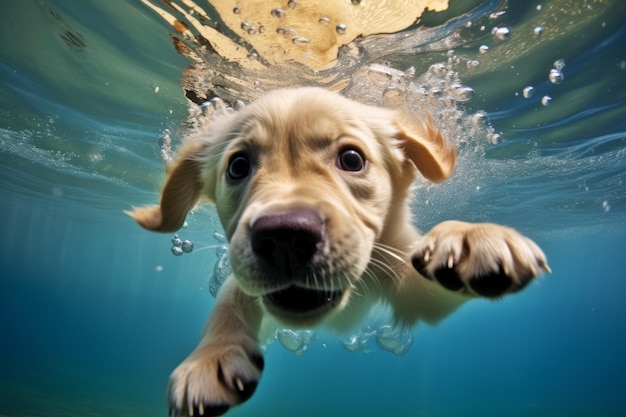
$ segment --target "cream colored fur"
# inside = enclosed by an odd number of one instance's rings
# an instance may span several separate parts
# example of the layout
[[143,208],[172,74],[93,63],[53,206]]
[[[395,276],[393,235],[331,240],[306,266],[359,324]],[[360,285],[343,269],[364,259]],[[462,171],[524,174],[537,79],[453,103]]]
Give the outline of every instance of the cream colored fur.
[[[480,296],[496,298],[523,288],[542,269],[549,271],[544,254],[535,243],[509,228],[493,224],[471,224],[455,221],[444,222],[422,237],[412,224],[409,208],[411,186],[418,172],[427,179],[439,183],[453,173],[456,151],[448,146],[430,119],[417,121],[401,111],[366,106],[316,87],[274,91],[187,140],[168,176],[159,206],[136,208],[130,213],[141,226],[154,231],[176,231],[183,223],[188,212],[202,200],[214,204],[228,239],[233,273],[219,293],[198,347],[171,375],[167,398],[173,414],[217,415],[252,396],[264,365],[257,341],[263,318],[269,315],[289,326],[312,326],[320,324],[343,331],[354,327],[374,303],[382,302],[390,305],[397,325],[411,326],[420,321],[436,323],[470,298]],[[303,265],[296,264],[293,275],[272,267],[260,255],[266,250],[250,244],[258,224],[279,222],[278,234],[293,228],[310,229],[317,239],[311,259]],[[275,299],[273,295],[296,287],[294,294],[328,294],[328,303],[311,296],[314,301]],[[272,246],[271,227],[264,226],[263,233],[268,233],[268,245]],[[298,306],[312,304],[311,310]]]

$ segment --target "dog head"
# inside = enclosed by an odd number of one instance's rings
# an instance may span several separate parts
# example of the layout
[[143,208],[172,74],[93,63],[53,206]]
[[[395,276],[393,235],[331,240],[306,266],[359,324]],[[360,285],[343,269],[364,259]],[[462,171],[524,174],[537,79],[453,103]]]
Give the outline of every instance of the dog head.
[[428,180],[441,181],[451,174],[455,161],[455,151],[448,147],[429,119],[417,123],[395,111],[363,105],[331,92],[316,87],[271,92],[238,112],[214,123],[207,131],[188,139],[169,174],[159,206],[135,209],[131,214],[143,228],[158,231],[174,231],[181,227],[187,214],[203,197],[214,204],[230,244],[230,261],[238,284],[246,294],[259,297],[264,308],[278,319],[293,325],[311,325],[347,304],[353,291],[366,276],[376,243],[387,244],[394,239],[393,225],[406,228],[404,220],[409,190],[418,169]]

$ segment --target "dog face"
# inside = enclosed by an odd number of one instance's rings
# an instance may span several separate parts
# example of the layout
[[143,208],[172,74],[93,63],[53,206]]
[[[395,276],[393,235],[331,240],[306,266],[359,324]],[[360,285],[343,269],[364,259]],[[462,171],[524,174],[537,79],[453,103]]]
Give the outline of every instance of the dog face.
[[427,121],[422,125],[412,124],[394,111],[363,105],[322,89],[305,88],[292,90],[278,90],[261,98],[241,111],[215,123],[209,131],[187,140],[164,188],[160,206],[135,210],[132,214],[141,225],[151,230],[170,231],[180,227],[187,213],[203,195],[214,204],[230,244],[230,261],[238,284],[245,293],[259,297],[266,311],[289,325],[313,325],[348,303],[353,292],[365,287],[373,252],[379,243],[383,244],[393,238],[391,224],[407,224],[394,218],[395,206],[404,205],[417,168],[426,178],[436,181],[445,179],[453,170],[455,152],[446,146],[440,134]]

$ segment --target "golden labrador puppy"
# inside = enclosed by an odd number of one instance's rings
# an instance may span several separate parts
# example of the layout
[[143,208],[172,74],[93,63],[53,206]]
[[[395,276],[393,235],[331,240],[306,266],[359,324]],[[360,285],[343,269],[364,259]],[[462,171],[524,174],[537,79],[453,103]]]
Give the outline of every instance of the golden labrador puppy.
[[139,224],[150,230],[168,232],[180,229],[189,211],[203,198],[214,204],[228,239],[233,275],[223,284],[198,346],[172,373],[168,390],[170,413],[194,415],[219,415],[252,396],[265,364],[257,344],[261,324],[267,313],[288,326],[308,327],[322,323],[339,331],[353,328],[374,303],[381,301],[391,306],[396,324],[410,327],[420,321],[436,323],[471,297],[497,297],[520,290],[542,269],[549,271],[543,251],[532,241],[509,228],[493,224],[471,224],[455,221],[442,222],[423,237],[412,225],[409,208],[411,186],[418,172],[431,181],[443,181],[453,172],[455,151],[448,146],[429,120],[412,124],[392,110],[366,106],[317,87],[273,91],[240,111],[215,122],[208,130],[187,140],[170,172],[158,206],[134,209],[131,214]]

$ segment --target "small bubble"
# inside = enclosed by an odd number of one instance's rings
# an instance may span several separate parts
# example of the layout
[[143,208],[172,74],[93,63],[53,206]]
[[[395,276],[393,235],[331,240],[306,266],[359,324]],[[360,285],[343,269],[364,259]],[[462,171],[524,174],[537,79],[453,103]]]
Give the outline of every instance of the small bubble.
[[553,63],[553,67],[558,70],[562,70],[566,65],[564,60],[562,59],[558,59]]
[[547,96],[542,97],[541,102],[542,105],[546,107],[551,105],[552,98],[551,97],[546,95]]
[[494,134],[489,135],[489,139],[491,143],[491,144],[496,145],[500,143],[501,141],[501,135],[497,133],[492,133]]
[[163,270],[163,266],[161,265],[157,265],[156,267],[155,265],[154,271],[157,272],[162,272]]
[[296,0],[289,0],[288,3],[288,7],[293,10],[294,9],[297,7],[298,3]]
[[487,118],[486,114],[483,112],[476,112],[471,118],[472,124],[477,127],[480,127],[486,122]]
[[286,14],[285,10],[280,8],[276,8],[272,10],[271,9],[271,14],[273,17],[280,18],[284,17]]
[[249,21],[245,21],[241,23],[241,29],[243,30],[247,33],[251,35],[258,33],[256,27],[252,25]]
[[602,207],[604,211],[605,212],[609,212],[610,210],[610,206],[608,202],[608,200],[607,202],[606,200],[602,202]]
[[174,234],[171,239],[171,243],[175,246],[179,247],[182,245],[182,241],[179,237],[178,234]]
[[311,39],[303,37],[296,37],[298,38],[293,38],[292,41],[295,44],[309,44],[313,42]]
[[538,36],[542,34],[543,32],[543,28],[540,26],[536,26],[533,30],[534,35]]
[[437,63],[435,64],[434,64],[429,67],[429,71],[437,75],[444,75],[448,72],[446,66],[442,63]]
[[321,347],[323,348],[321,349],[327,349],[327,344],[326,343],[322,343]]
[[480,62],[477,60],[471,60],[467,61],[467,67],[470,68],[474,68],[479,66]]
[[327,17],[323,17],[319,19],[319,23],[323,25],[327,25],[330,21],[331,20]]
[[188,222],[186,221],[185,220],[182,226],[182,228],[187,228],[188,226]]
[[536,6],[536,10],[539,11],[543,10],[542,9],[542,4],[541,6],[540,4]]
[[154,89],[154,93],[158,93],[160,89],[159,85],[158,87],[157,85]]
[[191,253],[193,250],[194,246],[192,241],[188,240],[184,240],[183,242],[182,240],[181,248],[184,253]]
[[471,87],[460,85],[455,85],[452,90],[452,93],[457,101],[462,102],[466,102],[471,100],[475,96],[475,91]]
[[501,40],[503,40],[507,39],[510,35],[510,30],[508,27],[504,26],[501,26],[493,28],[492,33],[495,37]]
[[339,34],[345,34],[347,28],[346,24],[342,23],[340,23],[336,25],[336,32]]
[[237,7],[233,8],[233,13],[236,14],[240,14],[241,12],[241,8],[239,6],[235,6]]
[[497,11],[499,12],[494,12],[489,15],[489,18],[492,19],[496,19],[505,14],[507,12],[503,11]]
[[182,249],[180,247],[176,246],[172,246],[171,249],[172,254],[176,256],[181,256],[183,253]]
[[564,79],[564,77],[562,73],[559,69],[554,68],[550,70],[549,75],[549,79],[553,84],[557,84],[557,85],[562,83]]
[[529,98],[533,96],[534,92],[534,87],[530,86],[528,86],[523,89],[523,97],[525,98]]
[[354,5],[360,5],[361,1],[362,0],[351,0],[351,3]]
[[482,54],[487,52],[489,49],[490,48],[486,45],[481,45],[479,48],[479,52]]

